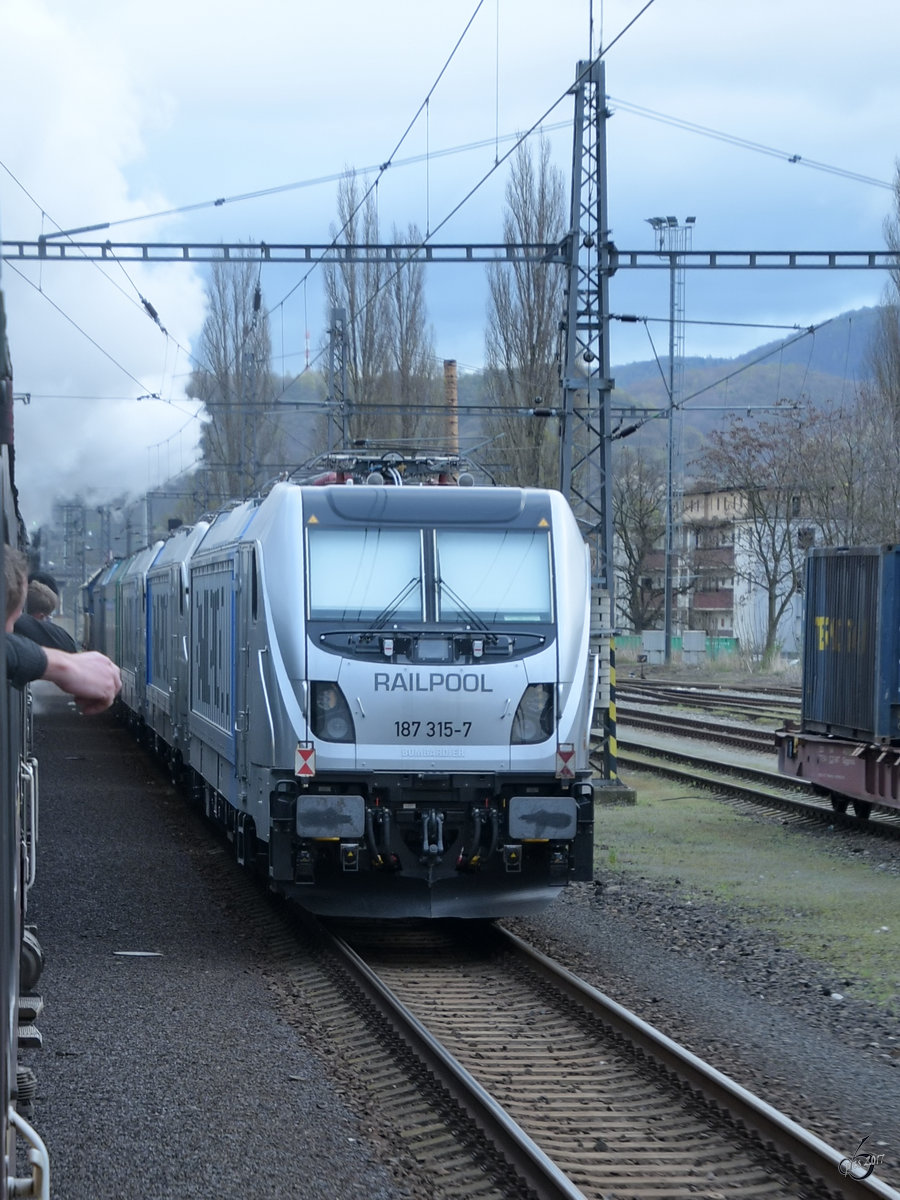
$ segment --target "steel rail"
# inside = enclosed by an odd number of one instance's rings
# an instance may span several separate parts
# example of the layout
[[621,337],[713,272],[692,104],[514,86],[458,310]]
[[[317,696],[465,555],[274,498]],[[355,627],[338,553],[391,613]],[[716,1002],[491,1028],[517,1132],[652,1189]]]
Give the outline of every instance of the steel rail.
[[320,927],[321,935],[341,957],[363,992],[388,1019],[393,1029],[427,1065],[451,1096],[500,1150],[511,1167],[541,1200],[586,1200],[585,1196],[495,1100],[402,1003],[343,938]]
[[734,692],[724,688],[710,689],[704,685],[657,688],[637,685],[631,680],[626,680],[617,687],[617,696],[648,705],[654,704],[671,708],[696,708],[705,711],[712,707],[719,709],[732,709],[768,714],[774,710],[798,713],[800,709],[800,699],[782,695],[771,695]]
[[620,738],[623,729],[632,730],[643,730],[670,736],[674,733],[682,734],[699,741],[708,741],[720,745],[727,744],[753,752],[773,756],[776,751],[773,730],[734,725],[718,722],[710,718],[673,716],[670,712],[648,711],[639,706],[617,704],[618,729]]
[[[771,1156],[776,1169],[782,1163],[787,1173],[798,1172],[818,1194],[833,1200],[900,1200],[900,1193],[875,1177],[861,1178],[853,1174],[854,1162],[697,1056],[498,924],[493,927],[495,943],[524,965],[545,986],[550,987],[672,1079],[724,1115]],[[521,1178],[542,1197],[580,1197],[584,1196],[504,1110],[442,1046],[344,939],[326,932],[328,942],[337,951],[368,999],[388,1018],[392,1028],[416,1054],[424,1058],[433,1073],[497,1147]],[[477,1112],[472,1109],[473,1098],[478,1104]]]
[[[674,747],[668,748],[618,737],[619,762],[685,782],[692,786],[702,787],[749,802],[757,806],[766,804],[819,820],[827,819],[830,824],[880,837],[900,839],[900,824],[891,820],[890,813],[863,819],[835,809],[831,804],[815,800],[814,785],[806,780],[738,762],[713,762],[707,757]],[[742,776],[750,782],[742,782],[735,776]]]
[[533,969],[590,1014],[598,1018],[663,1067],[670,1071],[751,1131],[763,1142],[802,1166],[832,1192],[836,1190],[844,1200],[900,1200],[900,1192],[874,1178],[860,1179],[844,1173],[848,1158],[679,1044],[499,925],[498,930],[518,955],[525,958]]

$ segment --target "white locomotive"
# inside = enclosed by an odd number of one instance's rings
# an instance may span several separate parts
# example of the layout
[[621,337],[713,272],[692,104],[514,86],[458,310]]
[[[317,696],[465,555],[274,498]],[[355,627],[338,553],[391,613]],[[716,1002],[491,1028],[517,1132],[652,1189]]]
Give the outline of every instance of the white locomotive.
[[589,651],[590,556],[566,500],[557,492],[493,487],[301,485],[282,481],[265,496],[237,504],[106,571],[93,588],[94,628],[123,671],[123,700],[130,720],[144,730],[233,839],[239,861],[263,866],[273,887],[314,912],[331,915],[495,917],[543,908],[566,881],[593,877],[593,791],[588,756],[596,670]]

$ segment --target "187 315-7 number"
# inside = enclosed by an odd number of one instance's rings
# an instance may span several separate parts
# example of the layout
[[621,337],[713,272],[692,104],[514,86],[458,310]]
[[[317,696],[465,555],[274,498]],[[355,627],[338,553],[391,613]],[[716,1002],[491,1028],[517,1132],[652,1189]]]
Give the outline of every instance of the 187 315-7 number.
[[456,724],[451,721],[426,721],[410,720],[394,722],[396,737],[404,739],[415,739],[421,737],[431,739],[439,739],[457,737],[468,738],[473,722],[465,721]]

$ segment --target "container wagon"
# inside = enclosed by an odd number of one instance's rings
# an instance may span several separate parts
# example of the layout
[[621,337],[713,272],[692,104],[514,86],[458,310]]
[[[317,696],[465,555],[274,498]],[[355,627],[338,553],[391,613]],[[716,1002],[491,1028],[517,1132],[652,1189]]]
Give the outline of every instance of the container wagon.
[[868,817],[873,804],[892,809],[900,807],[900,546],[888,545],[876,547],[810,550],[806,563],[803,643],[801,720],[799,729],[790,724],[775,732],[780,772],[807,780],[829,794],[836,811],[845,811],[850,804],[857,816]]

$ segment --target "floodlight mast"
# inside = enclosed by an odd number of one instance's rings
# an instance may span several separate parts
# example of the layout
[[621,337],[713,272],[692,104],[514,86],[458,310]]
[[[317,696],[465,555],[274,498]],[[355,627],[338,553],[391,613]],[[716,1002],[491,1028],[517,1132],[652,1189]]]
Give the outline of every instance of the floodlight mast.
[[[681,457],[681,411],[679,403],[683,391],[685,314],[683,253],[691,250],[695,216],[687,216],[683,224],[674,216],[646,218],[654,231],[657,249],[668,258],[670,272],[669,317],[667,473],[665,527],[664,572],[664,662],[669,667],[672,657],[673,611],[673,566],[683,493],[683,465]],[[677,428],[675,423],[676,413],[679,420]]]

